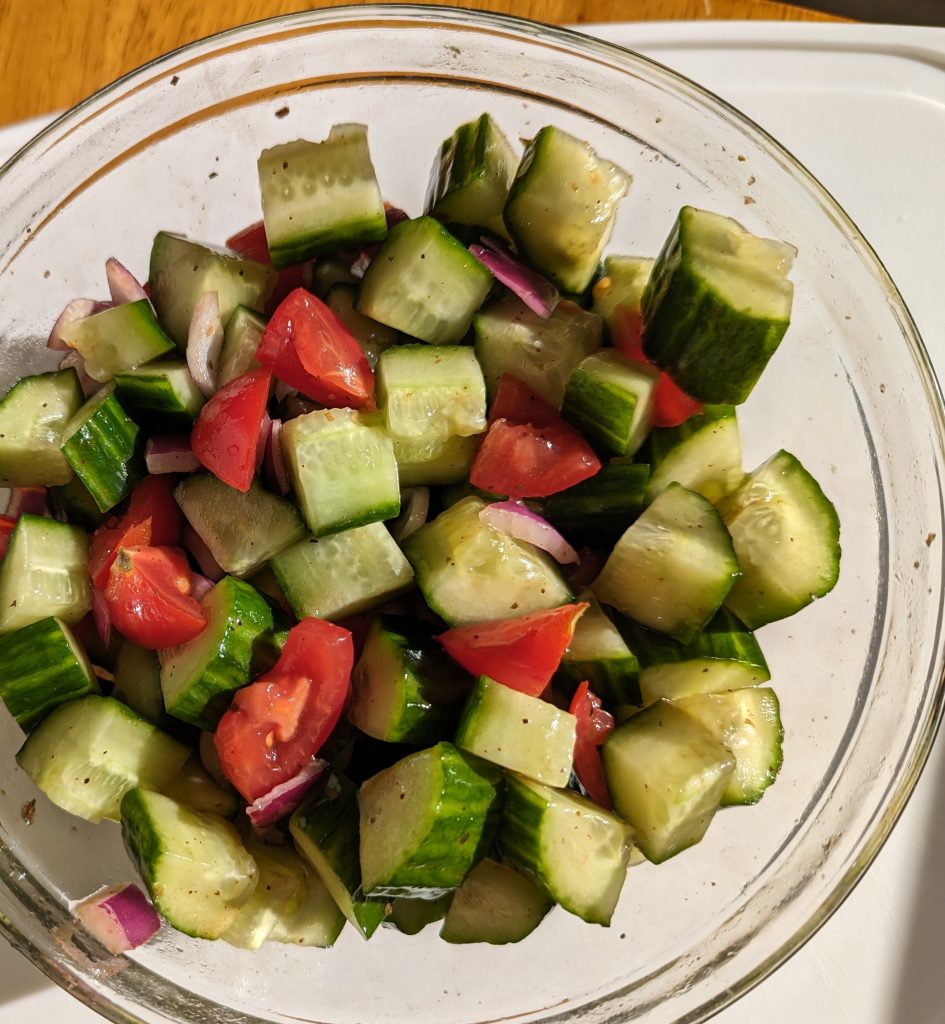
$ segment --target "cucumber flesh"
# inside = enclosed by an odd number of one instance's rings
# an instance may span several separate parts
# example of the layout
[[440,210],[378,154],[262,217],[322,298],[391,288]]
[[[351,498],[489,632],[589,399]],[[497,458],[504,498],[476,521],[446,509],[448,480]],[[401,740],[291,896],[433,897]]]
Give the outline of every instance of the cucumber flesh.
[[373,369],[375,367],[381,354],[397,342],[400,336],[398,331],[374,320],[360,312],[356,309],[357,289],[353,284],[337,283],[330,288],[324,300],[326,304],[344,324],[358,343]]
[[387,923],[406,935],[415,935],[432,922],[444,920],[454,895],[452,890],[435,899],[400,897],[393,900],[391,913]]
[[266,319],[260,314],[243,306],[237,306],[226,325],[219,363],[217,382],[218,389],[248,372],[260,368],[256,358],[256,352],[266,325]]
[[85,371],[95,381],[106,382],[119,372],[132,370],[175,349],[175,343],[159,325],[149,300],[143,299],[117,305],[69,324],[63,331],[63,340],[83,357]]
[[345,917],[336,904],[322,880],[315,871],[299,858],[302,866],[303,884],[296,909],[292,912],[290,908],[278,916],[269,937],[269,941],[299,946],[331,947],[337,939],[345,924]]
[[198,812],[215,814],[232,820],[244,806],[236,791],[224,780],[219,782],[210,775],[197,754],[193,754],[180,771],[172,780],[160,789],[162,793]]
[[604,464],[595,476],[542,500],[542,514],[573,543],[597,548],[613,545],[637,517],[644,507],[650,467],[617,457]]
[[481,440],[479,435],[466,437],[453,435],[443,440],[432,440],[408,441],[392,436],[394,456],[397,462],[399,480],[402,487],[457,484],[467,479]]
[[157,430],[166,431],[172,426],[188,429],[204,404],[205,398],[196,385],[185,362],[181,360],[163,360],[158,362],[115,374],[114,378],[118,400],[136,422],[146,423]]
[[604,261],[602,274],[594,284],[592,291],[592,310],[602,317],[612,340],[625,342],[639,336],[642,329],[642,300],[646,285],[655,263],[654,259],[626,256],[607,256]]

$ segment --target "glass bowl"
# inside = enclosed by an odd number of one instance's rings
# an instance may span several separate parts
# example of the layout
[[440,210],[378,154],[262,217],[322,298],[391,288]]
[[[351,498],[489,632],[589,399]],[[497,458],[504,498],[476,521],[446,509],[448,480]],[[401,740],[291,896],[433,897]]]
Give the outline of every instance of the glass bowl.
[[[475,1021],[644,1021],[648,1024],[703,1020],[763,978],[811,936],[849,892],[886,838],[914,785],[935,734],[942,704],[943,419],[939,391],[915,326],[877,257],[834,201],[786,151],[735,110],[684,78],[627,51],[573,33],[482,13],[423,7],[358,7],[300,14],[224,33],[158,60],[88,99],[45,131],[0,172],[0,321],[2,385],[54,363],[43,343],[54,318],[69,297],[104,293],[104,257],[115,255],[145,277],[151,237],[162,227],[217,241],[260,215],[254,160],[263,147],[299,137],[321,139],[336,121],[364,121],[385,197],[416,214],[436,146],[457,124],[489,109],[513,140],[551,122],[583,138],[635,176],[608,251],[655,254],[683,202],[733,215],[751,230],[796,245],[794,323],[740,416],[749,469],[783,446],[801,458],[836,503],[842,524],[843,567],[833,594],[759,634],[781,699],[786,736],[782,776],[758,806],[720,813],[702,844],[663,865],[633,867],[611,928],[592,927],[557,909],[528,940],[511,947],[450,946],[432,928],[412,939],[386,929],[364,944],[349,927],[330,951],[269,946],[256,953],[186,938],[170,930],[128,957],[112,958],[70,921],[69,901],[131,873],[115,824],[88,825],[50,806],[14,764],[21,736],[7,716],[1,722],[0,926],[9,939],[60,984],[113,1021],[243,1024],[250,1022],[469,1024]],[[23,805],[36,798],[33,823],[24,821]]]

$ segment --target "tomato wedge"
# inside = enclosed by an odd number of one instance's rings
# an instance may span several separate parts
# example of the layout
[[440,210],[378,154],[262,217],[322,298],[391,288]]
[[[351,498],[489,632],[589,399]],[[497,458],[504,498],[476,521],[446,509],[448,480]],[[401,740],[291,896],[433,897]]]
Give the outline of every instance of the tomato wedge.
[[530,424],[537,427],[551,425],[561,422],[561,418],[553,406],[538,395],[519,379],[507,373],[501,376],[495,397],[489,411],[488,421],[490,424],[499,419],[503,419],[514,424]]
[[126,638],[142,647],[156,649],[182,644],[198,635],[206,626],[206,613],[192,595],[192,574],[184,551],[171,547],[139,546],[119,549],[111,567],[104,594],[111,622]]
[[313,758],[337,724],[348,694],[354,658],[351,632],[332,623],[312,617],[304,619],[290,630],[281,655],[274,668],[237,692],[218,725],[213,740],[225,775],[248,802],[259,799],[277,785],[292,778]]
[[302,288],[295,288],[273,313],[257,348],[257,360],[278,378],[311,399],[329,407],[374,408],[374,375],[367,358],[356,340],[344,324],[325,304]]
[[94,585],[100,589],[106,588],[111,567],[120,547],[159,546],[176,546],[180,543],[183,517],[173,495],[179,478],[170,474],[148,475],[132,492],[127,510],[122,517],[111,519],[93,533],[90,539],[89,571]]
[[571,640],[576,621],[589,605],[582,602],[527,614],[517,618],[486,622],[457,627],[441,634],[436,638],[452,658],[473,675],[485,675],[514,689],[532,696],[538,696],[545,690]]
[[5,515],[0,515],[0,559],[5,554],[11,534],[15,528],[17,522],[16,518]]
[[581,784],[593,802],[606,809],[611,809],[612,805],[607,787],[601,758],[598,748],[614,728],[614,721],[611,715],[603,709],[600,699],[589,690],[588,682],[584,681],[578,686],[568,710],[577,718],[577,731],[573,762],[575,771]]
[[202,464],[222,481],[242,492],[248,491],[255,475],[257,453],[260,442],[260,426],[267,406],[272,376],[266,370],[253,370],[223,386],[202,408],[194,425],[191,436],[192,449]]
[[[246,258],[265,265],[271,265],[271,258],[264,223],[261,219],[233,235],[226,242],[226,246]],[[280,269],[272,295],[267,304],[267,312],[272,312],[292,290],[302,286],[304,274],[303,265],[299,264]]]

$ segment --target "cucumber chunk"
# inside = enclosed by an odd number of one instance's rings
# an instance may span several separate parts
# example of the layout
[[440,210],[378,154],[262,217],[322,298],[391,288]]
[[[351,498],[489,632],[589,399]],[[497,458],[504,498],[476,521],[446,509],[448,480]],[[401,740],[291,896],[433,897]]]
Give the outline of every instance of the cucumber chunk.
[[344,324],[358,343],[373,369],[376,365],[380,355],[397,342],[400,336],[399,332],[366,316],[356,308],[357,288],[352,284],[338,283],[331,287],[324,299],[326,304]]
[[751,630],[791,615],[832,590],[840,574],[840,525],[836,510],[813,477],[794,456],[782,449],[755,471],[719,507],[730,533],[742,574],[725,601],[727,605]]
[[501,375],[508,373],[525,383],[529,388],[556,408],[560,407],[568,379],[578,363],[601,348],[603,323],[600,317],[583,309],[571,300],[561,299],[549,318],[543,318],[531,310],[514,294],[509,295],[478,313],[474,319],[475,351],[484,373],[489,396],[494,397]]
[[721,693],[694,694],[675,701],[674,705],[696,720],[732,753],[736,765],[721,799],[721,806],[753,804],[759,801],[768,787],[775,781],[783,760],[782,744],[783,734],[778,697],[771,688],[753,688]]
[[258,882],[258,870],[254,860],[244,847],[236,830],[230,823],[214,815],[199,813],[168,797],[145,788],[134,788],[127,793],[121,803],[122,832],[123,838],[156,907],[169,924],[186,934],[205,939],[219,939],[234,922],[240,910],[251,898]]
[[0,403],[0,486],[51,486],[69,484],[74,472],[61,451],[62,431],[84,402],[76,370],[70,368],[60,371],[24,377],[13,386]]
[[467,479],[481,440],[479,435],[466,437],[454,435],[442,440],[407,441],[393,436],[392,441],[401,487],[456,484]]
[[212,731],[229,704],[233,691],[250,683],[254,647],[273,626],[272,612],[263,597],[247,583],[225,575],[207,594],[201,603],[207,615],[207,625],[195,638],[166,652],[160,674],[164,705],[168,713],[201,729]]
[[549,703],[482,676],[470,696],[456,731],[455,743],[459,748],[500,766],[555,787],[565,787],[570,779],[577,724],[575,717]]
[[305,535],[305,525],[297,508],[292,502],[266,491],[255,479],[246,493],[227,486],[210,472],[188,476],[175,489],[175,498],[187,520],[210,550],[215,560],[227,573],[237,577],[253,576],[274,556],[298,541]]
[[366,127],[358,124],[340,124],[332,127],[326,140],[318,143],[300,140],[263,150],[257,162],[265,229],[274,268],[279,268],[303,262],[320,254],[362,243],[382,240],[387,233],[384,205],[369,152]]
[[660,701],[619,725],[604,742],[602,753],[606,781],[616,812],[634,828],[636,845],[652,863],[660,863],[701,840],[718,808],[735,769],[735,758],[715,735],[681,709],[664,701]]
[[427,745],[453,732],[460,713],[462,699],[471,686],[471,678],[451,660],[433,640],[432,631],[412,619],[379,614],[371,624],[360,657],[352,675],[352,701],[349,712],[350,721],[365,734],[384,741]]
[[244,806],[235,789],[223,780],[218,782],[204,766],[198,754],[193,754],[178,774],[167,784],[160,789],[163,794],[201,813],[212,813],[232,820]]
[[60,705],[34,729],[16,755],[19,765],[52,802],[73,814],[93,822],[106,818],[118,819],[123,795],[138,785],[160,789],[178,773],[189,756],[189,749],[148,722],[117,700],[92,694]]
[[189,429],[206,400],[194,382],[186,363],[181,360],[163,360],[123,372],[116,372],[114,376],[117,398],[135,421],[145,423],[161,431],[166,431],[171,427]]
[[329,947],[333,945],[344,926],[346,920],[320,877],[303,859],[297,857],[302,869],[303,884],[298,900],[298,906],[293,913],[290,907],[279,915],[269,936],[269,941],[300,946]]
[[592,310],[602,317],[612,339],[625,342],[639,338],[642,331],[642,301],[645,288],[655,263],[653,259],[628,256],[611,255],[604,259],[602,274],[594,284],[592,290]]
[[417,582],[429,606],[452,626],[512,617],[561,605],[572,600],[573,596],[552,560],[543,551],[484,524],[478,515],[486,503],[477,497],[471,496],[457,503],[413,534],[404,542],[403,549],[417,576]]
[[458,886],[491,842],[498,812],[498,794],[495,781],[453,745],[442,741],[434,747],[412,754],[364,782],[359,792],[360,820],[360,858],[364,891],[377,896],[424,895],[431,898]]
[[738,404],[746,400],[789,325],[794,288],[787,276],[797,251],[791,245],[754,236],[733,219],[685,205],[661,250],[643,297],[645,355],[667,372],[685,392],[701,402]]
[[372,261],[362,280],[357,305],[359,311],[373,319],[420,340],[436,345],[457,343],[468,331],[473,315],[486,297],[492,285],[492,274],[436,220],[428,216],[399,223],[392,229],[381,249]]
[[462,225],[487,228],[504,236],[507,234],[502,215],[517,164],[516,158],[506,137],[488,114],[483,114],[476,120],[462,125],[442,143],[432,168],[424,207],[425,211]]
[[535,781],[511,774],[506,778],[506,793],[498,844],[510,863],[536,882],[549,896],[566,910],[591,923],[609,925],[625,880],[632,847],[630,828],[617,817],[571,791],[551,788]]
[[537,927],[554,904],[546,892],[525,875],[511,867],[490,858],[485,858],[472,869],[454,895],[439,936],[450,943],[485,942],[491,944],[503,944],[521,941]]
[[88,537],[83,529],[42,517],[26,514],[19,517],[0,567],[0,634],[8,633],[52,616],[70,626],[74,625],[91,610],[91,593],[88,569]]
[[244,306],[237,306],[226,325],[220,356],[217,383],[218,389],[248,372],[260,368],[256,358],[256,352],[267,322],[262,315]]
[[263,310],[275,286],[277,272],[271,267],[262,265],[227,250],[193,241],[179,235],[161,231],[155,237],[151,251],[149,277],[152,301],[160,323],[181,349],[185,349],[194,307],[201,296],[209,292],[217,292],[221,320],[225,328],[236,307],[243,305],[255,310]]
[[343,915],[365,939],[369,939],[386,917],[388,910],[385,900],[369,899],[364,896],[359,856],[359,815],[357,789],[346,777],[333,773],[319,781],[313,791],[291,816],[290,831],[299,851],[319,875]]
[[383,523],[373,524],[319,538],[308,537],[282,551],[271,560],[271,568],[288,602],[298,619],[310,615],[333,620],[366,611],[398,596],[412,587],[414,575],[409,563]]
[[691,640],[705,625],[724,601],[739,573],[731,539],[714,507],[703,496],[671,483],[624,534],[613,550],[592,588],[599,600],[616,608],[642,624],[684,642]]
[[0,636],[0,695],[6,708],[24,731],[28,731],[47,714],[61,703],[98,691],[98,684],[87,656],[67,625],[57,618],[49,617]]
[[435,899],[400,897],[393,900],[391,913],[387,923],[406,935],[416,935],[427,925],[445,918],[454,895],[452,890]]
[[143,299],[117,305],[69,324],[62,332],[63,339],[83,357],[86,373],[94,380],[105,383],[117,373],[134,369],[175,349],[175,343],[159,325],[149,300]]
[[650,468],[619,457],[609,461],[591,478],[542,500],[542,514],[574,543],[597,547],[614,544],[643,509]]
[[626,193],[631,177],[614,164],[598,156],[588,144],[552,126],[541,129],[527,145],[513,182],[504,212],[504,221],[515,244],[531,263],[566,292],[581,293],[591,283],[604,247],[610,236],[618,204]]
[[105,516],[83,483],[74,474],[68,483],[50,489],[49,496],[54,517],[61,521],[64,520],[92,531],[98,528],[104,520]]
[[282,444],[291,480],[309,530],[318,537],[395,517],[400,512],[400,491],[396,464],[390,437],[374,417],[349,409],[316,410],[285,423]]

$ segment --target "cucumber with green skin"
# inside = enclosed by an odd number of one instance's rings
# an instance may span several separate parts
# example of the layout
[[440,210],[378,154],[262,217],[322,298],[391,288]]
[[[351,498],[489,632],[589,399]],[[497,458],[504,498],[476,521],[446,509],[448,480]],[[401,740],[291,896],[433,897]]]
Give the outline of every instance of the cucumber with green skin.
[[105,516],[81,480],[74,475],[68,483],[50,488],[48,494],[55,518],[80,526],[91,532],[101,526]]
[[394,329],[378,322],[358,311],[356,307],[358,289],[355,285],[338,282],[329,289],[324,300],[329,309],[341,320],[358,343],[373,369],[376,365],[380,355],[392,346],[396,344],[400,337],[400,333]]
[[63,340],[83,357],[85,371],[94,380],[101,382],[109,381],[116,373],[132,370],[174,350],[175,344],[158,323],[149,300],[145,298],[137,301],[122,303],[68,324],[62,331]]
[[746,400],[789,326],[794,287],[786,276],[797,252],[792,246],[753,235],[732,218],[686,206],[681,209],[674,226],[659,255],[643,296],[644,350],[647,357],[667,372],[685,393],[702,402],[738,405]]
[[567,489],[541,500],[542,515],[575,544],[583,544],[597,548],[614,544],[644,508],[650,472],[648,465],[634,463],[622,458],[614,458],[605,463],[595,475]]
[[161,668],[157,652],[139,647],[127,639],[122,639],[117,651],[113,669],[114,683],[111,695],[126,704],[148,721],[164,729],[175,720],[166,714],[160,680]]
[[416,935],[428,925],[444,919],[448,911],[455,892],[452,890],[434,899],[429,899],[402,897],[395,898],[392,902],[391,913],[386,923],[406,935]]
[[656,260],[648,258],[610,255],[604,259],[602,273],[592,287],[592,310],[602,317],[612,340],[626,341],[624,334],[631,330],[633,339],[642,329],[642,304],[643,294]]
[[226,325],[219,360],[219,367],[217,377],[217,390],[248,372],[259,368],[256,352],[267,322],[266,318],[259,313],[244,306],[237,306]]
[[320,877],[302,858],[298,856],[293,863],[301,866],[303,882],[298,905],[294,912],[289,908],[279,915],[269,936],[268,941],[298,946],[331,947],[343,929],[346,920]]
[[167,432],[170,427],[189,429],[205,402],[205,397],[196,386],[185,361],[177,359],[161,361],[114,374],[117,397],[134,420]]
[[453,435],[443,440],[407,440],[396,437],[391,437],[401,487],[451,485],[467,480],[472,464],[481,442],[481,435],[466,436]]

